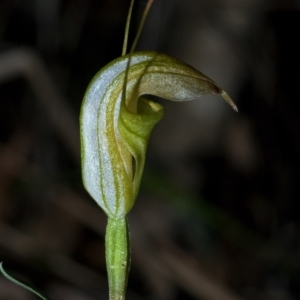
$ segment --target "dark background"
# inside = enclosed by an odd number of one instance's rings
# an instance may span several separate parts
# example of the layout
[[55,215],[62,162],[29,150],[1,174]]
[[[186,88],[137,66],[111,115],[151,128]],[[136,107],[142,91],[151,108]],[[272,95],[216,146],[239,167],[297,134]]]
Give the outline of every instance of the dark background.
[[[300,239],[299,216],[300,91],[300,62],[299,53],[300,1],[224,0],[155,0],[137,50],[156,50],[180,58],[214,79],[230,94],[239,107],[239,114],[234,113],[226,103],[213,95],[189,103],[177,103],[161,100],[166,109],[166,116],[154,129],[149,146],[142,186],[136,205],[129,216],[132,241],[132,265],[128,287],[128,299],[289,300],[300,298]],[[104,237],[106,217],[84,190],[81,182],[78,119],[81,102],[87,85],[96,72],[110,61],[121,55],[125,24],[129,1],[117,0],[0,0],[0,258],[8,272],[37,286],[53,299],[91,300],[108,298],[104,250]],[[36,298],[0,276],[0,300],[27,300]],[[136,0],[130,38],[132,42],[146,1]]]

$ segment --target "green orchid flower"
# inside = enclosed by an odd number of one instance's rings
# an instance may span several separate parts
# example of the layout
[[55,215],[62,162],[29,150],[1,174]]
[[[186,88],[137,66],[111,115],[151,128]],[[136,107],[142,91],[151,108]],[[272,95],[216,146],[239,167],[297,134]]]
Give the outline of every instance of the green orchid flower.
[[[108,223],[106,241],[107,263],[111,293],[111,299],[122,299],[119,295],[124,295],[129,267],[129,237],[126,216],[134,204],[139,188],[144,166],[147,145],[152,129],[159,121],[163,117],[164,111],[162,106],[144,97],[149,94],[175,101],[188,101],[210,93],[221,95],[236,111],[236,107],[228,95],[209,78],[193,68],[178,60],[164,54],[153,52],[138,52],[118,58],[99,71],[90,84],[85,95],[82,107],[80,120],[81,136],[83,181],[86,189],[108,216]],[[123,87],[127,71],[126,90],[126,95],[123,94]]]
[[[164,115],[164,108],[159,104],[147,99],[145,95],[153,95],[175,101],[186,101],[196,99],[203,95],[212,93],[221,96],[237,111],[236,106],[227,94],[212,80],[192,67],[178,60],[167,55],[155,52],[132,52],[114,60],[97,73],[88,87],[82,104],[80,120],[82,164],[82,174],[84,186],[91,196],[108,216],[108,223],[106,231],[106,258],[111,300],[124,300],[130,264],[130,245],[127,215],[134,205],[138,192],[144,167],[147,145],[152,129]],[[133,2],[132,0],[129,18],[130,18]],[[122,51],[126,53],[126,44]]]

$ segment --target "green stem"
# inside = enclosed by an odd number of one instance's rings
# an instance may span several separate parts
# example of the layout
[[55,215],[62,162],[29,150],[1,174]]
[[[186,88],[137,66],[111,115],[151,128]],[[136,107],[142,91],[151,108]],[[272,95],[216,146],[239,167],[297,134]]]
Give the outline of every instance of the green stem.
[[138,31],[134,40],[131,48],[130,53],[134,52],[136,46],[140,36],[146,20],[147,16],[154,1],[155,0],[148,0],[148,1],[143,14],[142,17],[138,30]]
[[115,219],[113,218],[108,218],[108,222],[106,230],[106,237],[105,241],[106,251],[106,260],[108,276],[109,286],[109,300],[121,300],[125,299],[126,288],[130,266],[130,242],[129,231],[127,219],[124,215],[124,217]]
[[122,52],[122,56],[126,54],[127,50],[128,39],[129,35],[129,30],[131,18],[134,2],[134,0],[131,0],[131,1],[127,18],[125,30],[124,40]]

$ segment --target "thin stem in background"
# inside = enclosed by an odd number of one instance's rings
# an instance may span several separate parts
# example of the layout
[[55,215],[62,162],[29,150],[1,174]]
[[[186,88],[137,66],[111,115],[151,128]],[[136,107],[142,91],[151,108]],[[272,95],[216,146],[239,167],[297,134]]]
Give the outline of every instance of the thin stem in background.
[[127,18],[125,30],[124,40],[122,52],[122,56],[126,54],[127,50],[128,40],[130,24],[132,13],[134,2],[134,0],[131,0],[131,1]]
[[154,1],[155,0],[149,0],[144,11],[137,33],[132,45],[130,52],[130,53],[134,52],[136,46],[139,38],[140,36],[146,20],[147,16]]

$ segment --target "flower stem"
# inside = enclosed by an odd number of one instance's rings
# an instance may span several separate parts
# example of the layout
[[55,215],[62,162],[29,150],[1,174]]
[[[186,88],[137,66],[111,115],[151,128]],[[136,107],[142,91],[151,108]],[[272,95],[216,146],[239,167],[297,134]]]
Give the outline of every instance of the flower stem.
[[108,276],[109,286],[109,300],[121,300],[125,299],[126,289],[128,277],[130,266],[130,242],[129,231],[127,219],[125,216],[121,218],[108,218],[108,222],[106,230],[105,247],[106,245],[106,260]]

